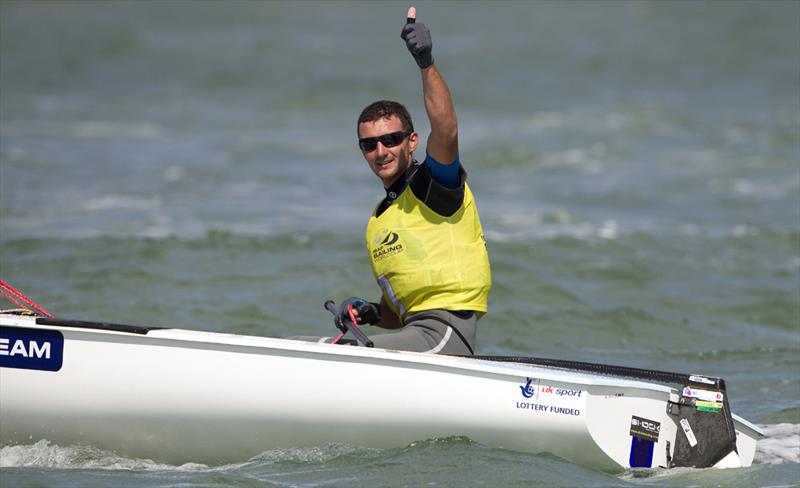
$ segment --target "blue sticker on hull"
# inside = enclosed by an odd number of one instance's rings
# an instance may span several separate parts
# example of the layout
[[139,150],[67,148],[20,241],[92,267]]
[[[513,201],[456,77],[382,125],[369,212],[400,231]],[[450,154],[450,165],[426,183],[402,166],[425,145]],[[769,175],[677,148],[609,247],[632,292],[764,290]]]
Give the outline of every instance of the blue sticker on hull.
[[62,368],[64,339],[60,331],[11,327],[0,327],[0,367],[48,371],[58,371]]
[[632,439],[629,462],[631,468],[642,467],[651,468],[652,464],[654,447],[655,443],[651,440],[638,437],[632,435],[631,439]]

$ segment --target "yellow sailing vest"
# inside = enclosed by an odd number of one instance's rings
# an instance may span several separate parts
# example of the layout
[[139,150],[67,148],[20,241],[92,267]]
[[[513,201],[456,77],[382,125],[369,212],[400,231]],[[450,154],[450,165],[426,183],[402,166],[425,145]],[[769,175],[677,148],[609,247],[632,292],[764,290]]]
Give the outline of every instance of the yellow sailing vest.
[[380,216],[376,216],[377,206],[367,226],[366,242],[374,274],[388,304],[402,320],[407,314],[431,309],[488,311],[487,301],[491,286],[491,276],[487,250],[476,206],[469,186],[465,183],[464,200],[460,208],[450,217],[439,215],[417,198],[408,185],[399,196]]

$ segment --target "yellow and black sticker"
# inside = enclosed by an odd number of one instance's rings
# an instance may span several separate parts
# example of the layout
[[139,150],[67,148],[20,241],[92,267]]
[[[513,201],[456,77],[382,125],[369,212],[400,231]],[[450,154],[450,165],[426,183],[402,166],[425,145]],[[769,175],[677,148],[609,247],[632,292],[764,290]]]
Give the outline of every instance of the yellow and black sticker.
[[630,431],[630,435],[641,438],[658,442],[660,431],[660,422],[658,422],[632,415]]
[[723,402],[718,402],[697,400],[695,404],[697,411],[701,411],[705,412],[716,413],[722,410],[723,406]]

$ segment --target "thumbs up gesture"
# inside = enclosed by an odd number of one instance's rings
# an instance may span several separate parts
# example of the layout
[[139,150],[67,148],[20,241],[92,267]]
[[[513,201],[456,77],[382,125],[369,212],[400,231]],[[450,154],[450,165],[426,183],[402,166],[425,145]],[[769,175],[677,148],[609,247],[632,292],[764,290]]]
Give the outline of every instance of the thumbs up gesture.
[[408,9],[407,18],[407,23],[402,30],[401,37],[406,43],[407,48],[414,58],[420,69],[424,69],[433,64],[432,49],[432,43],[429,30],[424,24],[415,22],[416,18],[416,10],[413,6]]

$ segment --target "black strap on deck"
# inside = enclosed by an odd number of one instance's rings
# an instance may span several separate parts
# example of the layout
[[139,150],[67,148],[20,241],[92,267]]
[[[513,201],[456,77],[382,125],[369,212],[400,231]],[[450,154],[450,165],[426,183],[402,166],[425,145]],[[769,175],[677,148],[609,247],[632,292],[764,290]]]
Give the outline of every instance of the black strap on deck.
[[40,325],[47,325],[52,326],[107,330],[113,331],[145,335],[150,331],[164,329],[163,327],[138,326],[103,322],[86,321],[57,318],[51,318],[41,317],[36,319],[36,323]]
[[[701,384],[712,385],[701,382],[697,382],[692,379],[695,375],[612,365],[566,360],[520,356],[469,356],[475,359],[491,361],[507,362],[573,370],[613,376],[621,376],[668,383],[675,383],[683,385],[690,384]],[[719,378],[702,376],[702,378],[712,381],[714,387],[724,389],[724,381]]]

